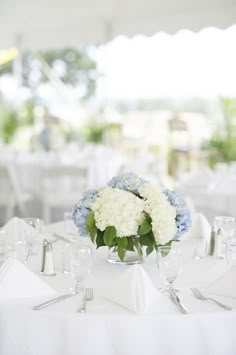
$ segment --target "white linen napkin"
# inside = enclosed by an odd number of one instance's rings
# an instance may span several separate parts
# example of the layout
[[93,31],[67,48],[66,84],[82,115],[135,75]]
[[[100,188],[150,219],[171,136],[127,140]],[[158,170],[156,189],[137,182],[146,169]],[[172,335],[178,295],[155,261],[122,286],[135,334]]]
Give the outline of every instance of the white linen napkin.
[[211,226],[206,217],[201,213],[196,213],[193,215],[192,226],[189,233],[189,238],[194,239],[203,239],[209,242],[211,234]]
[[10,258],[0,267],[0,301],[3,301],[13,299],[22,298],[46,296],[55,295],[56,291],[53,289],[36,275],[20,262],[17,259]]
[[[109,300],[116,303],[137,313],[145,313],[148,309],[158,298],[158,292],[154,286],[151,280],[143,268],[139,265],[130,266],[127,271],[124,271],[114,282],[112,286],[110,283],[104,296]],[[160,297],[162,295],[159,293]]]
[[205,291],[216,295],[229,297],[236,298],[236,266],[234,266],[234,267],[217,279],[206,287],[205,286]]
[[206,217],[201,213],[195,213],[193,216],[192,222],[192,226],[188,234],[187,239],[192,239],[196,241],[195,256],[196,257],[201,257],[205,255],[206,255],[207,249],[210,241],[211,233],[211,226],[208,221]]
[[4,225],[3,228],[9,238],[10,239],[14,241],[21,239],[28,239],[28,240],[32,238],[32,240],[38,237],[38,232],[32,227],[24,221],[24,220],[17,217],[14,217]]

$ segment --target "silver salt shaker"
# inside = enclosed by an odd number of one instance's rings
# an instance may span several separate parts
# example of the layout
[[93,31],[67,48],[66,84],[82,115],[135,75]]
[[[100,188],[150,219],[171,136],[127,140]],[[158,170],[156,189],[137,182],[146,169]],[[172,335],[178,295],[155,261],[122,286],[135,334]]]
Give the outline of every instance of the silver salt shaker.
[[213,256],[215,251],[215,245],[216,241],[217,229],[215,226],[212,226],[211,232],[210,239],[208,247],[208,255]]
[[47,276],[53,276],[56,274],[55,271],[54,258],[53,256],[52,243],[47,241],[48,240],[44,239],[43,244],[42,263],[41,269],[41,273],[42,273]]

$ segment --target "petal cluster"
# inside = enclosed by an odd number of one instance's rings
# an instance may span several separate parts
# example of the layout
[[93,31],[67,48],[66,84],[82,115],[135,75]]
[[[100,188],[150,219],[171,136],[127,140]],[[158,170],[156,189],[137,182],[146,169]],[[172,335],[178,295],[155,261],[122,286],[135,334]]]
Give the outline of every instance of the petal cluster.
[[78,229],[80,236],[88,236],[88,232],[86,228],[86,221],[88,216],[91,211],[91,203],[95,201],[98,194],[98,190],[92,189],[87,191],[83,194],[83,195],[81,199],[74,207],[72,211],[73,220]]
[[171,206],[167,199],[165,195],[160,188],[149,183],[145,183],[139,188],[139,192],[140,196],[144,199],[145,206],[144,207],[145,212],[150,216],[151,220],[153,234],[157,244],[161,244],[163,245],[169,242],[177,232],[175,219],[176,217],[176,212],[175,208]]
[[134,173],[130,172],[113,177],[108,183],[108,187],[109,186],[113,188],[120,188],[118,189],[129,191],[135,193],[133,194],[137,194],[140,186],[147,182],[147,181],[139,177]]
[[117,237],[121,237],[135,235],[137,234],[139,226],[141,223],[144,217],[143,213],[144,209],[144,201],[139,198],[130,192],[116,188],[107,187],[101,190],[98,196],[91,206],[91,209],[94,213],[95,222],[97,228],[103,231],[109,226],[114,226],[116,229]]
[[170,189],[165,189],[164,192],[169,202],[176,210],[176,223],[177,231],[173,239],[177,241],[181,238],[181,236],[189,230],[191,226],[191,215],[190,211],[187,207],[185,200],[183,198],[178,192],[169,190]]

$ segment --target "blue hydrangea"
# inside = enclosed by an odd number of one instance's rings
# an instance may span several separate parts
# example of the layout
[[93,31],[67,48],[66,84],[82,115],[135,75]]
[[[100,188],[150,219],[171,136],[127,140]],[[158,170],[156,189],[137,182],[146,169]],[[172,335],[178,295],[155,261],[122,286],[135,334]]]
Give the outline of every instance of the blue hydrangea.
[[181,236],[190,229],[191,225],[191,213],[189,209],[188,209],[185,201],[181,195],[178,192],[169,190],[170,189],[166,189],[163,191],[171,205],[176,208],[176,222],[177,232],[173,240],[177,241],[180,240]]
[[86,227],[86,221],[89,214],[91,212],[90,207],[91,205],[95,200],[98,194],[98,190],[92,189],[85,192],[80,200],[74,207],[72,213],[74,222],[77,227],[79,232],[81,236],[88,236],[88,233]]
[[128,172],[114,177],[108,182],[108,186],[112,187],[113,188],[120,188],[118,189],[129,191],[135,194],[138,194],[138,190],[140,186],[147,182],[146,180],[139,177],[134,173],[132,172]]

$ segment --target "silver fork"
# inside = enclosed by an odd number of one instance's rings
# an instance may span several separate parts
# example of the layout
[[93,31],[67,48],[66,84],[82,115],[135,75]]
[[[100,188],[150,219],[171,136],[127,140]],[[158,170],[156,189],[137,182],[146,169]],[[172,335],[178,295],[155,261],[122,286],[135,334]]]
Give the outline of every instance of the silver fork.
[[92,301],[93,299],[93,289],[91,288],[86,288],[84,296],[82,306],[76,311],[80,313],[85,313],[86,311],[87,300],[88,301]]
[[200,300],[209,300],[215,303],[226,310],[227,310],[231,311],[235,309],[222,303],[213,298],[209,297],[205,297],[197,288],[191,288],[191,290],[197,299],[198,298]]

